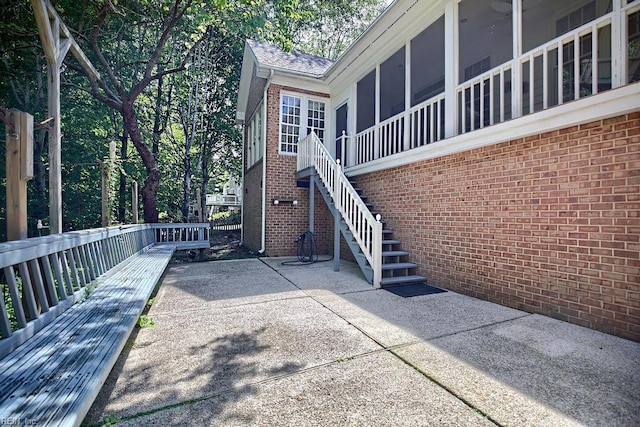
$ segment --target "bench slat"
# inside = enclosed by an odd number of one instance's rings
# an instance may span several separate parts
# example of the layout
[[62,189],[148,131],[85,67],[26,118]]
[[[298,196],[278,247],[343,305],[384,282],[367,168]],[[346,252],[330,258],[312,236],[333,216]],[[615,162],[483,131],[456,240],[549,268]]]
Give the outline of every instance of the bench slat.
[[[3,366],[4,360],[0,360],[0,375],[9,375],[23,364],[27,366],[33,366],[39,359],[48,357],[46,353],[35,354],[31,352],[32,348],[49,349],[50,341],[56,337],[60,340],[64,340],[74,332],[75,328],[84,321],[80,314],[87,312],[91,316],[91,310],[99,310],[104,301],[105,296],[103,294],[108,291],[99,285],[90,298],[74,308],[75,309],[82,307],[83,311],[75,311],[64,315],[64,320],[54,322],[46,328],[40,336],[36,337],[25,344],[19,349],[23,353],[18,363],[15,363],[10,366]],[[138,269],[138,262],[144,265],[149,263],[148,259],[140,258],[121,266],[116,273],[112,271],[110,275],[99,279],[97,284],[100,285],[113,277],[115,281],[119,281],[125,284],[128,276],[133,280],[139,279],[138,275],[147,273],[137,273]],[[124,292],[125,288],[122,285],[119,289],[109,290],[113,295],[117,297],[119,292]],[[3,393],[6,389],[0,390],[0,398],[2,398]]]
[[136,255],[133,260],[108,277],[98,279],[100,285],[85,302],[72,307],[7,357],[0,361],[0,414],[37,420],[47,425],[80,425],[120,353],[149,297],[163,273],[176,247],[157,247]]

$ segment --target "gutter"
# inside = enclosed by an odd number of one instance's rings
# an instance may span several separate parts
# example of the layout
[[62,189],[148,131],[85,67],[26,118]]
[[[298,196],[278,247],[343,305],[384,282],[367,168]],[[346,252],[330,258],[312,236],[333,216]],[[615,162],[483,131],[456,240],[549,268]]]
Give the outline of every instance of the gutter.
[[262,119],[263,123],[262,130],[263,152],[262,179],[262,202],[261,235],[261,248],[258,252],[262,255],[266,249],[266,180],[267,148],[267,92],[274,74],[274,70],[270,69],[269,75],[266,82],[263,94],[263,112]]

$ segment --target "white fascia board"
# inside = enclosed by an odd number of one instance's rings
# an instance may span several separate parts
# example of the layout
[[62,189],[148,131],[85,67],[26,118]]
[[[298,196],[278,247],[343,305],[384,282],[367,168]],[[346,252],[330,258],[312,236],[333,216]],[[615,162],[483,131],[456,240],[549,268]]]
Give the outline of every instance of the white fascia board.
[[440,157],[560,129],[635,112],[640,110],[640,81],[620,88],[608,91],[505,122],[432,143],[425,146],[405,151],[397,154],[345,169],[350,176],[365,174],[406,165],[429,159]]
[[255,56],[248,45],[245,41],[245,46],[241,71],[241,75],[239,85],[236,112],[236,121],[243,121],[245,117],[252,77],[254,67],[257,63]]
[[283,72],[277,72],[276,70],[271,81],[272,84],[316,92],[322,93],[330,95],[330,91],[328,85],[321,80],[314,78],[304,77],[300,75]]

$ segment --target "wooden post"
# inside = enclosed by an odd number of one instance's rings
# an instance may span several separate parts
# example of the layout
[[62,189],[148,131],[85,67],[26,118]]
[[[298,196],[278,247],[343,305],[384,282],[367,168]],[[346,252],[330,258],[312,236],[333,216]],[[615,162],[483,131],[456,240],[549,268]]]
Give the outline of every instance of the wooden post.
[[137,181],[133,181],[132,184],[132,217],[133,215],[132,222],[134,224],[138,224],[139,220],[138,201],[138,185]]
[[99,81],[100,76],[74,40],[69,30],[61,21],[54,8],[48,0],[31,0],[40,37],[47,62],[48,84],[48,115],[54,119],[52,126],[49,130],[49,172],[50,230],[51,234],[62,233],[62,190],[61,167],[61,139],[60,116],[60,68],[67,53],[70,49],[74,56],[89,75]]
[[27,182],[33,178],[33,118],[30,114],[11,109],[9,119],[13,124],[14,130],[6,126],[6,174],[7,178],[6,191],[6,206],[7,240],[19,240],[28,238],[27,217]]
[[60,68],[58,64],[48,63],[48,92],[49,96],[48,111],[48,116],[54,118],[51,129],[49,129],[48,134],[49,171],[50,227],[51,234],[62,233],[62,190],[61,167],[61,137],[60,114],[60,79],[59,70]]

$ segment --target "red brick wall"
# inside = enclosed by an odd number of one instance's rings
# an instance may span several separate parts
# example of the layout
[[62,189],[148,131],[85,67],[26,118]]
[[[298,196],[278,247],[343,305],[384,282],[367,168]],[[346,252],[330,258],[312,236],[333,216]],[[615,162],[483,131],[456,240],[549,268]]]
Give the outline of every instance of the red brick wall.
[[358,183],[387,220],[400,240],[431,284],[533,313],[539,313],[634,340],[640,341],[640,112],[416,163],[358,177]]
[[[267,115],[267,185],[266,249],[265,254],[269,256],[288,256],[296,254],[297,246],[293,239],[309,229],[309,205],[309,188],[297,188],[295,176],[297,157],[293,155],[279,155],[279,123],[280,93],[283,89],[294,92],[310,94],[322,97],[327,97],[327,95],[274,85],[270,85],[268,90]],[[328,250],[332,251],[333,225],[329,230],[326,225],[328,210],[316,189],[315,229],[316,241],[318,253],[325,254]],[[272,200],[275,198],[281,199],[286,198],[299,200],[297,206],[287,203],[273,205]]]

